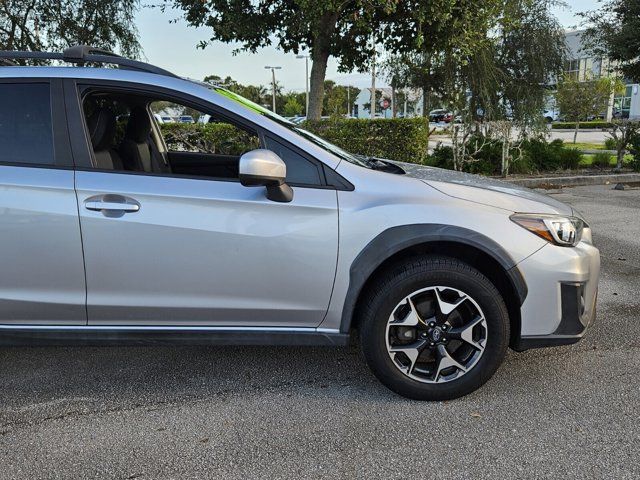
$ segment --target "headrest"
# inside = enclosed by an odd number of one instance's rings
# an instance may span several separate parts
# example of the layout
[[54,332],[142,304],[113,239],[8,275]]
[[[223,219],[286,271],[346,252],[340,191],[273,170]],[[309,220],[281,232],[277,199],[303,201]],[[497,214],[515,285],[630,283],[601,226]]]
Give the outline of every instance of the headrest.
[[146,141],[151,131],[151,124],[149,115],[145,108],[141,106],[136,106],[131,111],[125,133],[125,138],[132,140],[136,143],[142,143]]
[[91,141],[94,151],[106,150],[110,148],[114,138],[116,127],[116,119],[114,113],[107,108],[103,107],[94,112],[92,116],[88,118],[87,123]]

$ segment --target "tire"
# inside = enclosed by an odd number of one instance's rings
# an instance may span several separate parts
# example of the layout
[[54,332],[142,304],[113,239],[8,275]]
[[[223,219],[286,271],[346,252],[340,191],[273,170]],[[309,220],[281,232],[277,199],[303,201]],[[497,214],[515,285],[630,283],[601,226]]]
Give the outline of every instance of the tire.
[[[473,392],[489,380],[503,361],[509,342],[509,318],[505,303],[497,289],[482,273],[460,260],[442,256],[427,256],[413,258],[391,266],[376,278],[366,293],[358,313],[361,346],[366,361],[376,377],[389,389],[409,399],[437,401],[453,399]],[[405,326],[413,323],[413,317],[419,320],[415,327]],[[441,369],[450,364],[451,357],[457,365]],[[455,304],[454,310],[444,315]],[[405,335],[413,338],[405,341]]]

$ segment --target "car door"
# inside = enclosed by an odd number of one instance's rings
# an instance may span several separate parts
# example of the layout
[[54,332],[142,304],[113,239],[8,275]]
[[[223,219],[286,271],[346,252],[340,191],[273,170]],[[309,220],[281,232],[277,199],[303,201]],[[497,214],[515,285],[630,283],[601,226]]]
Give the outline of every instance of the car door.
[[69,325],[86,325],[84,268],[77,205],[75,196],[73,163],[67,135],[61,82],[57,80],[0,78],[0,324]]
[[[293,202],[277,203],[267,199],[263,188],[244,187],[238,181],[170,174],[162,175],[100,170],[91,167],[77,169],[76,188],[82,234],[87,281],[87,310],[90,325],[309,327],[319,325],[327,310],[335,274],[338,243],[337,191],[327,188],[296,187]],[[100,203],[120,203],[123,208],[111,205],[110,210],[100,210]]]

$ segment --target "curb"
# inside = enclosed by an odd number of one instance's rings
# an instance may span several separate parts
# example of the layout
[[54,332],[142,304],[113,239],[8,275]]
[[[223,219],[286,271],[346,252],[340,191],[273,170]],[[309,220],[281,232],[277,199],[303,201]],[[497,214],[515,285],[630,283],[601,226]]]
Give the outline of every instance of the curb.
[[640,173],[631,173],[627,174],[618,174],[596,175],[580,176],[558,177],[532,178],[527,178],[507,180],[509,183],[530,188],[555,188],[570,187],[592,185],[598,185],[620,183],[631,183],[640,182]]

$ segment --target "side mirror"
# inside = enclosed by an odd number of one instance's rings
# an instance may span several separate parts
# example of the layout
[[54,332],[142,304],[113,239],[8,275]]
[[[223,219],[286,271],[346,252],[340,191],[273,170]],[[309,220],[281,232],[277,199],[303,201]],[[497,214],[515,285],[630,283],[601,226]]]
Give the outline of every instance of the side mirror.
[[265,186],[267,191],[266,197],[272,201],[281,202],[290,202],[293,198],[293,191],[291,187],[285,183],[286,175],[286,165],[282,159],[272,151],[264,149],[255,149],[244,154],[240,157],[239,164],[239,178],[242,185],[247,186]]

